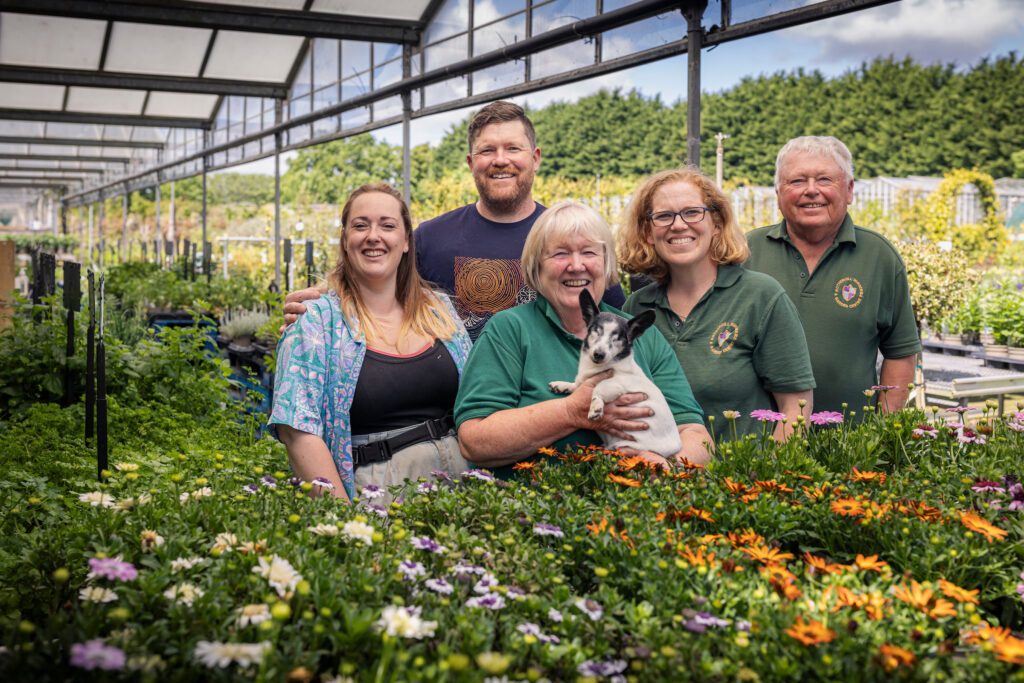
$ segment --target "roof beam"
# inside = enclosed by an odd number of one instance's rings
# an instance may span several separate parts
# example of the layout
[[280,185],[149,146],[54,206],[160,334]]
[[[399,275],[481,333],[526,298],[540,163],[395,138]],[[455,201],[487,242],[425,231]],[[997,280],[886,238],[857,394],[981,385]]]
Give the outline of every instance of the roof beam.
[[892,3],[897,0],[820,0],[816,4],[770,15],[737,24],[731,24],[731,17],[726,18],[729,24],[719,29],[715,28],[705,32],[702,42],[703,46],[707,47],[738,39],[757,35],[841,15],[847,13]]
[[146,75],[131,73],[29,67],[2,65],[0,69],[0,81],[68,86],[97,87],[191,93],[279,98],[287,97],[286,85],[261,82],[220,79],[178,77],[162,75]]
[[76,162],[105,163],[111,163],[126,164],[130,162],[131,158],[117,157],[89,156],[63,155],[41,154],[37,155],[33,154],[14,154],[0,153],[0,159],[11,160],[63,161]]
[[212,120],[195,118],[142,116],[138,115],[125,115],[79,112],[48,111],[9,109],[0,109],[0,119],[71,123],[101,124],[131,126],[183,128],[208,130],[212,128]]
[[86,179],[84,175],[76,176],[68,176],[64,175],[60,176],[36,176],[14,175],[0,174],[0,181],[20,180],[41,181],[50,181],[65,180],[71,182],[84,182]]
[[383,18],[267,8],[251,6],[236,7],[198,2],[177,2],[171,3],[88,0],[1,0],[0,7],[3,11],[33,14],[182,26],[220,30],[229,30],[407,44],[415,44],[419,42],[421,23]]
[[58,138],[36,137],[4,136],[0,134],[0,143],[13,144],[33,144],[99,147],[122,148],[163,149],[165,144],[158,142],[150,142],[119,140],[107,140],[99,139],[95,140],[76,138]]
[[65,168],[61,167],[55,168],[26,167],[22,166],[10,166],[0,165],[0,172],[5,171],[21,172],[32,171],[73,171],[77,173],[90,174],[104,174],[111,170],[107,168],[92,167],[82,168]]
[[0,177],[0,187],[11,188],[31,188],[36,189],[59,188],[67,188],[67,183],[61,183],[49,181],[43,183],[39,183],[28,181],[16,181],[6,182]]

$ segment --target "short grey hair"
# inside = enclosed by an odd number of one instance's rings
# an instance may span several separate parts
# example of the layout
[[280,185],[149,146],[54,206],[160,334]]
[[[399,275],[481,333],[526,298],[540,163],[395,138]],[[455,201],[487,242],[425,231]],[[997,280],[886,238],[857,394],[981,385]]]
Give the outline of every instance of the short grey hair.
[[564,201],[547,208],[535,222],[526,239],[521,257],[521,265],[524,278],[528,286],[539,292],[540,273],[544,258],[543,252],[549,243],[571,234],[579,234],[585,238],[601,245],[604,256],[605,285],[606,289],[618,283],[617,263],[614,248],[614,237],[608,224],[596,210],[577,202]]
[[846,181],[854,181],[854,168],[851,152],[843,142],[832,136],[804,136],[791,139],[782,147],[777,156],[775,168],[774,184],[777,190],[780,186],[780,172],[786,158],[792,153],[802,153],[831,158],[839,167],[846,177]]

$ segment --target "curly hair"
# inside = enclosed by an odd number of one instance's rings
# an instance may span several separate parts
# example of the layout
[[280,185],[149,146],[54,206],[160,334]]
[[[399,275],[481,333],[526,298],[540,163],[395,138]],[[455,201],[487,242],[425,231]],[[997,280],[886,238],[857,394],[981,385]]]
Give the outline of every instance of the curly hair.
[[627,209],[624,221],[617,233],[617,250],[621,267],[628,273],[646,275],[662,284],[668,284],[670,277],[668,266],[648,241],[652,234],[650,220],[646,217],[651,213],[655,193],[665,185],[678,182],[688,183],[700,191],[705,205],[711,209],[712,220],[719,231],[712,239],[710,254],[712,260],[718,265],[741,264],[749,255],[749,248],[745,238],[737,223],[729,200],[710,178],[694,168],[681,168],[662,171],[648,178],[636,191]]

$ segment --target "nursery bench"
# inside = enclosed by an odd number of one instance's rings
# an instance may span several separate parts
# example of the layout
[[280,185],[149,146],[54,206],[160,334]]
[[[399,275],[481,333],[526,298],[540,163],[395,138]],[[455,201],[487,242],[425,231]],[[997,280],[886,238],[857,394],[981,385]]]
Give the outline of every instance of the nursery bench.
[[1024,393],[1024,374],[1008,374],[991,376],[954,378],[951,383],[945,383],[927,382],[925,386],[926,395],[935,396],[956,401],[965,408],[969,397],[994,396],[998,398],[998,415],[1004,414],[1005,394]]

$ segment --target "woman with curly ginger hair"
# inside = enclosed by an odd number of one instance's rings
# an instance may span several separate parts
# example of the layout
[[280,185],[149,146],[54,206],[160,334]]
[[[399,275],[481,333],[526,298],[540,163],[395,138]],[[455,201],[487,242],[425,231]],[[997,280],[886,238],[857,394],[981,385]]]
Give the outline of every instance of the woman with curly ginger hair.
[[[780,441],[790,437],[799,415],[810,416],[814,383],[804,332],[795,307],[774,278],[741,267],[750,253],[727,198],[707,176],[694,169],[665,170],[650,177],[637,189],[616,239],[621,266],[629,273],[646,275],[656,281],[632,294],[623,309],[631,315],[652,308],[657,314],[655,324],[673,347],[711,429],[710,416],[720,420],[724,413],[735,418],[736,436],[761,432],[761,426],[749,413],[760,409],[782,412],[787,419],[778,423],[773,436]],[[720,427],[717,436],[732,436]]]

